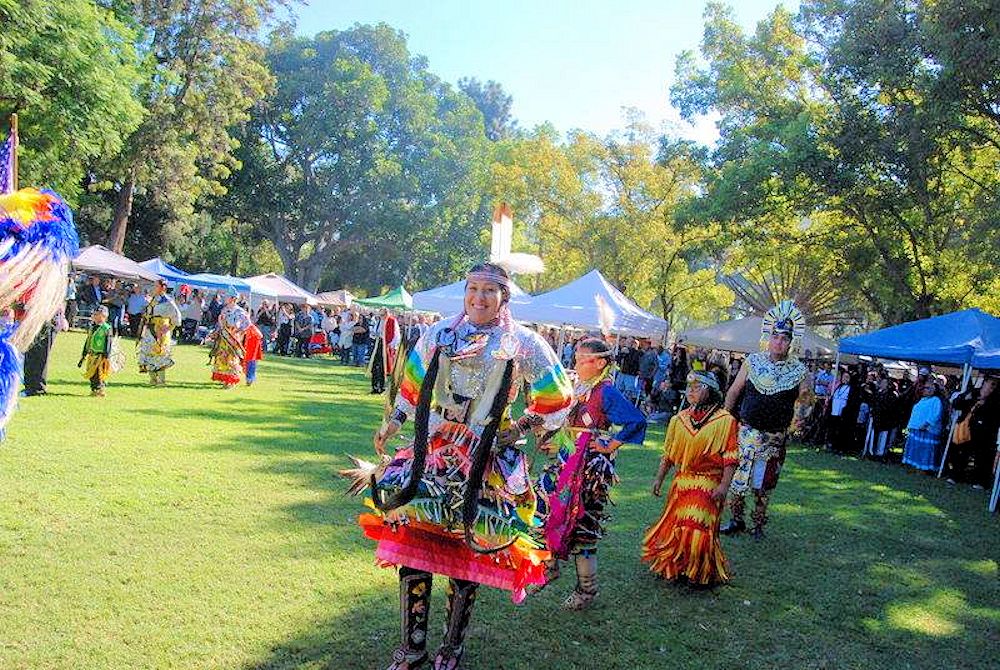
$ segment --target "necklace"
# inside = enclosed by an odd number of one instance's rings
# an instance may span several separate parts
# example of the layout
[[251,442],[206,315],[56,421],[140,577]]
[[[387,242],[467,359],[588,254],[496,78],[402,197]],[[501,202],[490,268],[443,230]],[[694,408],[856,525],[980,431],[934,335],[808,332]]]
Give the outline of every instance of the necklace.
[[700,413],[700,407],[693,408],[689,416],[691,421],[692,426],[696,431],[703,427],[719,408],[719,404],[715,403],[708,407],[700,420],[695,417],[696,413]]

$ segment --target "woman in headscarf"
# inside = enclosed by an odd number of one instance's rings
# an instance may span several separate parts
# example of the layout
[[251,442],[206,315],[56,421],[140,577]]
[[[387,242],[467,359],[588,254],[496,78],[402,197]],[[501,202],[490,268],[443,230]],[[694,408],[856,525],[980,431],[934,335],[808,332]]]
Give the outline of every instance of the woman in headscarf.
[[685,579],[694,584],[705,585],[729,582],[727,564],[719,538],[720,518],[739,457],[737,442],[739,423],[724,407],[719,379],[711,372],[694,371],[689,374],[686,392],[688,406],[671,419],[664,442],[664,452],[652,489],[653,496],[660,496],[662,484],[669,470],[677,467],[661,518],[645,533],[642,558],[657,575],[670,580]]
[[[646,418],[612,383],[613,351],[602,339],[588,338],[577,344],[574,395],[576,401],[568,420],[570,439],[558,440],[559,434],[552,435],[552,441],[543,444],[541,448],[558,452],[557,460],[547,468],[540,480],[540,492],[546,508],[539,515],[546,518],[545,537],[553,557],[550,567],[550,580],[558,574],[558,561],[573,556],[577,575],[576,587],[563,604],[567,609],[578,610],[587,607],[597,595],[597,544],[604,534],[609,515],[605,510],[610,501],[610,489],[617,479],[614,462],[617,450],[625,443],[642,444],[645,436]],[[615,431],[610,430],[612,426],[620,427]]]
[[938,396],[939,388],[935,381],[929,379],[921,385],[922,396],[914,406],[907,424],[907,439],[904,449],[902,462],[915,468],[927,472],[934,472],[938,466],[938,449],[941,443],[944,430],[945,408],[944,401]]
[[[395,408],[374,436],[374,447],[384,460],[374,471],[365,468],[341,473],[355,479],[354,492],[369,487],[374,514],[362,515],[360,522],[368,537],[377,541],[376,557],[381,564],[398,566],[403,640],[393,655],[389,670],[412,670],[427,662],[426,639],[432,573],[448,576],[447,617],[443,642],[433,659],[434,669],[453,670],[460,662],[476,589],[482,583],[511,591],[515,602],[523,598],[528,585],[544,583],[544,563],[548,558],[535,523],[536,498],[526,456],[516,444],[518,437],[535,427],[553,431],[563,424],[572,402],[572,387],[553,350],[539,335],[513,321],[509,311],[510,281],[504,268],[482,263],[468,273],[462,314],[435,324],[420,338],[406,362]],[[415,441],[391,457],[384,456],[386,446],[406,420],[413,418]],[[524,384],[528,387],[524,415],[512,422],[509,407]]]

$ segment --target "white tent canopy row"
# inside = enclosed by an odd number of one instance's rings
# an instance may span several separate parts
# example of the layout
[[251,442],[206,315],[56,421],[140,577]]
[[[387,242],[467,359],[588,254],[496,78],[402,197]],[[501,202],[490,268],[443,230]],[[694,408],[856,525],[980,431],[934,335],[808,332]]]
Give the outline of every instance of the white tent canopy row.
[[[643,310],[608,282],[598,270],[593,271],[555,290],[532,297],[512,282],[510,306],[513,317],[518,321],[556,326],[567,326],[599,332],[606,325],[615,334],[658,337],[666,334],[667,322]],[[464,306],[465,279],[453,283],[412,294],[414,308],[421,311],[437,312],[446,315],[459,313]],[[605,316],[602,322],[600,303],[605,306]]]
[[[436,312],[446,316],[459,313],[464,309],[465,279],[456,282],[424,291],[417,292],[412,294],[413,306],[415,310],[429,312]],[[510,308],[515,319],[523,320],[520,313],[522,308],[532,302],[532,297],[511,281],[511,293]]]
[[132,260],[100,245],[91,245],[80,250],[76,257],[72,261],[72,266],[74,270],[97,274],[108,275],[124,279],[139,280],[151,282],[159,280],[160,275],[144,267]]
[[250,285],[252,292],[256,295],[271,296],[282,302],[301,304],[318,305],[319,301],[315,295],[297,285],[283,276],[275,273],[269,273],[247,278],[243,281]]
[[[747,317],[719,323],[709,327],[689,330],[678,334],[677,343],[722,351],[749,353],[760,350],[760,344],[762,317]],[[838,348],[836,342],[823,337],[807,329],[802,338],[801,352],[809,351],[813,358],[832,357]]]
[[574,281],[554,290],[532,297],[529,303],[515,313],[515,317],[521,321],[560,326],[570,326],[592,331],[600,331],[604,328],[615,334],[651,337],[664,337],[667,331],[667,322],[642,309],[606,280],[600,272],[595,269]]

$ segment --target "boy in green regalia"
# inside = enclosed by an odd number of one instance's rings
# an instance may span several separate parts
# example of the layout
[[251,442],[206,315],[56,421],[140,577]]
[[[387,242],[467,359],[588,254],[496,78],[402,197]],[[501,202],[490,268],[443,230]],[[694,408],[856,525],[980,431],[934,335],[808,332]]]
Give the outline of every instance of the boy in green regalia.
[[83,368],[85,377],[90,380],[91,390],[91,396],[105,397],[105,382],[111,371],[110,357],[112,344],[111,326],[107,322],[109,310],[106,306],[100,306],[94,313],[92,317],[92,324],[88,331],[78,366]]

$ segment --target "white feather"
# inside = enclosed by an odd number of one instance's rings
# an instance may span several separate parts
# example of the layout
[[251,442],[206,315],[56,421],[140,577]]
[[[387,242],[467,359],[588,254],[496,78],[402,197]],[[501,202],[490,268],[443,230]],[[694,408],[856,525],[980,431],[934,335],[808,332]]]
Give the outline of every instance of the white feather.
[[601,295],[595,293],[594,297],[598,313],[598,318],[602,334],[606,336],[610,334],[615,322],[615,317],[614,312],[610,306]]
[[514,252],[496,261],[496,264],[501,266],[510,274],[542,274],[545,270],[545,265],[541,258],[533,254]]

